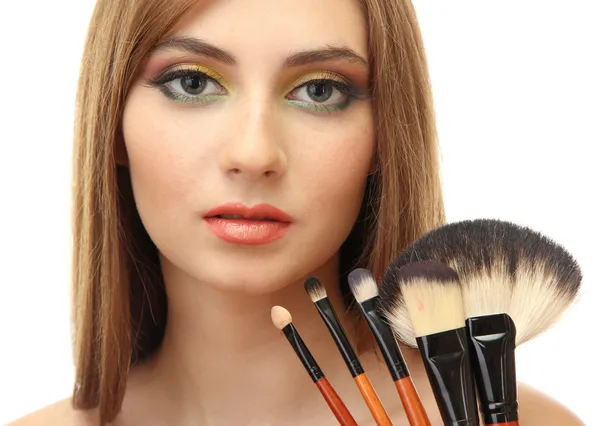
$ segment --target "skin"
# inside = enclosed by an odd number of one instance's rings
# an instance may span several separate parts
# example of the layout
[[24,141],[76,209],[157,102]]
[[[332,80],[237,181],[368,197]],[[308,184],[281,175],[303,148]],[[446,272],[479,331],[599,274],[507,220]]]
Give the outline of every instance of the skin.
[[[196,37],[231,53],[238,64],[224,64],[206,57],[173,50],[155,51],[128,97],[122,122],[135,197],[141,218],[160,251],[169,301],[169,319],[164,344],[149,360],[131,371],[123,408],[114,425],[333,425],[337,424],[281,332],[271,324],[270,308],[276,304],[286,307],[316,359],[360,425],[374,425],[366,406],[303,287],[304,279],[314,274],[321,279],[339,314],[343,309],[337,281],[338,251],[356,219],[371,165],[374,147],[374,125],[369,100],[355,100],[344,110],[321,112],[304,103],[330,105],[346,98],[334,90],[331,98],[322,103],[310,97],[306,86],[297,89],[298,82],[338,75],[358,89],[366,89],[368,70],[360,62],[336,59],[285,69],[280,68],[289,53],[342,45],[367,58],[366,28],[357,2],[345,0],[260,0],[221,1],[190,14],[177,28],[176,35]],[[234,201],[252,205],[267,202],[287,212],[295,219],[284,239],[262,246],[240,246],[220,240],[206,227],[201,215],[217,205]],[[209,82],[204,93],[218,94],[205,103],[177,103],[146,83],[172,68],[198,69],[218,75],[220,83]],[[520,386],[522,425],[582,425],[568,410],[531,388]],[[407,425],[396,390],[383,363],[373,353],[364,353],[360,359],[395,425]],[[45,424],[88,426],[97,424],[97,412],[75,412],[65,399],[17,421],[14,426]],[[442,424],[417,352],[407,350],[405,357],[433,424]],[[170,88],[184,95],[180,80],[172,80]]]

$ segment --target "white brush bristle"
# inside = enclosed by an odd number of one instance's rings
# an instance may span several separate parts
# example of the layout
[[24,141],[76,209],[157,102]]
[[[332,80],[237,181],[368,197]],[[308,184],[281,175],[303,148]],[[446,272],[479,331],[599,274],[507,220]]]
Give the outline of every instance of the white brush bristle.
[[462,294],[458,283],[438,282],[422,278],[417,278],[402,286],[402,294],[412,326],[415,337],[423,336],[463,327],[465,326],[465,318],[462,306]]
[[417,344],[410,316],[406,306],[401,300],[395,300],[388,306],[382,310],[382,314],[386,318],[398,340],[411,347],[417,348]]
[[354,297],[358,303],[361,303],[379,295],[377,284],[370,271],[360,268],[359,268],[352,271],[348,276],[349,286]]
[[507,312],[514,322],[516,327],[516,344],[519,345],[535,337],[555,324],[566,310],[574,301],[574,293],[559,291],[561,287],[557,280],[557,275],[549,274],[547,268],[539,264],[523,263],[517,269],[514,280],[519,284],[514,287],[509,307]]
[[292,322],[292,316],[288,310],[280,306],[273,306],[271,310],[271,318],[273,323],[275,327],[279,328],[281,330]]
[[446,264],[436,261],[415,261],[399,267],[395,264],[390,267],[383,278],[380,288],[380,299],[378,308],[392,327],[397,338],[406,344],[413,347],[417,346],[416,337],[458,328],[465,327],[465,319],[459,278],[457,272]]
[[505,263],[498,262],[493,264],[489,270],[481,269],[465,274],[460,270],[462,266],[459,261],[453,260],[448,263],[461,276],[461,280],[463,299],[463,304],[466,317],[470,317],[503,313],[507,313],[511,299],[513,285],[511,282],[511,277]]

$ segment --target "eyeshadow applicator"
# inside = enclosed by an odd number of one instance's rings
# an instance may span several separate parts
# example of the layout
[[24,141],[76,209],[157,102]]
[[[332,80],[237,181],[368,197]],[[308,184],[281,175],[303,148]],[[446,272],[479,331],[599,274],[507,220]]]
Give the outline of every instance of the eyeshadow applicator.
[[339,396],[329,382],[315,360],[292,322],[292,316],[286,309],[280,306],[273,306],[271,310],[271,317],[274,325],[283,332],[313,381],[316,385],[329,407],[341,426],[358,426],[351,414]]
[[305,281],[305,289],[313,302],[328,329],[340,352],[353,378],[375,421],[378,426],[392,426],[392,423],[365,372],[354,350],[351,345],[330,301],[327,296],[325,288],[321,282],[314,276]]

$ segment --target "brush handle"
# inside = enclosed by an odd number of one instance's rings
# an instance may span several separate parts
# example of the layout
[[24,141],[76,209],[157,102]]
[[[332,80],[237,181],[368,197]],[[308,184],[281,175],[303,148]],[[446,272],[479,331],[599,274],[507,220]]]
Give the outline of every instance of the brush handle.
[[430,426],[431,424],[411,377],[407,376],[394,382],[395,384],[401,399],[407,417],[411,426]]
[[518,421],[513,421],[500,423],[486,424],[486,426],[519,426],[519,421],[517,420]]
[[290,343],[312,380],[316,382],[325,376],[301,337],[294,325],[290,323],[282,329],[284,334]]
[[347,408],[339,396],[325,377],[323,377],[315,383],[329,407],[341,426],[358,426],[356,422]]
[[466,322],[469,340],[470,357],[483,419],[486,425],[504,425],[518,420],[518,402],[515,353],[516,343],[516,328],[514,322],[508,314],[502,313],[468,318]]
[[479,426],[479,420],[475,387],[469,354],[466,326],[457,329],[445,331],[429,335],[417,337],[417,342],[429,381],[437,403],[444,426]]
[[377,307],[379,296],[377,296],[359,303],[359,307],[379,347],[383,357],[387,365],[393,381],[408,377],[410,374],[397,341],[389,324],[385,322],[378,312]]
[[344,361],[353,377],[357,376],[364,373],[364,370],[344,331],[332,305],[327,297],[326,297],[314,303],[341,354]]
[[354,379],[358,388],[370,411],[377,425],[378,426],[393,426],[393,425],[386,412],[371,383],[368,379],[365,373],[355,376]]

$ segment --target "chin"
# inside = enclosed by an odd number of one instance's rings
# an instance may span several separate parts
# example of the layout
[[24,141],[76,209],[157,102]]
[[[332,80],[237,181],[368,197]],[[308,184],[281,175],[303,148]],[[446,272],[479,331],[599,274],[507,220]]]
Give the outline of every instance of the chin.
[[[330,262],[332,267],[337,267],[335,245],[328,247],[320,246],[318,250],[303,250],[296,245],[286,245],[283,247],[245,247],[241,250],[192,250],[182,252],[178,249],[174,256],[162,256],[163,267],[170,270],[169,274],[175,276],[184,276],[199,285],[205,285],[214,290],[219,291],[243,294],[250,296],[262,296],[277,292],[282,290],[290,285],[298,284],[302,286],[305,279],[320,269],[327,268]],[[188,255],[184,257],[179,257],[184,253]]]
[[216,290],[243,295],[254,296],[265,296],[282,290],[299,279],[288,274],[278,276],[271,274],[260,273],[256,271],[239,269],[238,271],[228,271],[224,274],[212,277],[207,283]]
[[250,253],[225,255],[224,253],[214,253],[208,254],[189,271],[196,280],[219,290],[257,296],[264,295],[280,291],[290,285],[300,282],[300,285],[314,271],[320,268],[331,257],[331,253],[323,253],[316,257],[308,256],[298,253],[295,257],[283,250],[274,252],[251,255]]

